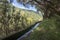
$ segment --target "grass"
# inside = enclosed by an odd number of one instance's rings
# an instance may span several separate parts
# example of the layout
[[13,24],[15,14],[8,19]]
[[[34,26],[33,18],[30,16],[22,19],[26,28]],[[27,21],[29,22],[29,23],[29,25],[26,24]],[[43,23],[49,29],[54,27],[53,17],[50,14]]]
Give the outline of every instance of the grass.
[[39,27],[34,30],[29,36],[29,37],[24,38],[24,40],[60,40],[60,16],[56,15],[54,16],[49,19],[44,19],[44,20],[39,26]]

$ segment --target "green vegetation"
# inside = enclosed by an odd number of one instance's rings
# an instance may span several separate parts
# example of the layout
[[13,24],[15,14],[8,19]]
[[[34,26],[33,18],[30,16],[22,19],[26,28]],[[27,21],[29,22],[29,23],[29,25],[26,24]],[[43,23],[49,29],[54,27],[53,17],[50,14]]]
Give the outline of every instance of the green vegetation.
[[[6,6],[3,1],[2,4],[0,2],[0,38],[3,38],[10,35],[15,33],[19,31],[25,30],[25,29],[39,21],[42,21],[43,19],[43,17],[37,13],[33,11],[23,10],[19,8],[17,8],[8,3],[7,4]],[[3,6],[3,4],[4,4],[4,5]],[[2,5],[2,6],[1,7],[1,5]]]
[[44,20],[39,26],[39,27],[34,30],[30,35],[30,36],[25,38],[24,40],[60,40],[60,16],[56,15],[54,16],[49,19],[44,19]]
[[[39,21],[42,21],[41,24],[38,26],[38,28],[35,29],[31,34],[22,40],[60,40],[60,0],[32,0],[31,2],[30,0],[23,0],[25,4],[26,2],[29,3],[30,2],[31,4],[36,4],[36,6],[38,8],[38,10],[42,11],[43,10],[44,11],[44,21],[42,16],[33,11],[24,10],[20,9],[13,6],[7,2],[7,0],[1,0],[2,2],[0,2],[0,39],[6,37],[7,36],[15,33],[15,32],[21,31],[27,29],[30,26]],[[43,9],[41,10],[41,9]],[[38,6],[38,7],[37,6]],[[42,20],[43,20],[43,21]]]

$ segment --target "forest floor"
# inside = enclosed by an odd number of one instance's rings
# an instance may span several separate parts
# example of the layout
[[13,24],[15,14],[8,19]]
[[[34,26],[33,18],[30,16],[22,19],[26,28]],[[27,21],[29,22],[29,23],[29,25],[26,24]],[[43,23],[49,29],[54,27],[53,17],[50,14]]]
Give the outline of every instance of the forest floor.
[[60,40],[60,16],[56,15],[48,19],[44,19],[44,20],[39,26],[39,27],[34,30],[30,35],[23,39],[26,40]]

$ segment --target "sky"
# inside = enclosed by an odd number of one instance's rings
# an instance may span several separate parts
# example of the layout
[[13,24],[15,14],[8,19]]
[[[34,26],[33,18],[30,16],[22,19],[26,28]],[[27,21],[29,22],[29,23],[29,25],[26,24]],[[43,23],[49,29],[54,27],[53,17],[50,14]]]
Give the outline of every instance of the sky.
[[31,4],[27,4],[24,6],[22,2],[19,2],[18,4],[17,0],[8,0],[8,2],[9,2],[14,6],[18,8],[29,10],[35,11],[36,13],[37,9],[36,10],[35,5],[32,6]]

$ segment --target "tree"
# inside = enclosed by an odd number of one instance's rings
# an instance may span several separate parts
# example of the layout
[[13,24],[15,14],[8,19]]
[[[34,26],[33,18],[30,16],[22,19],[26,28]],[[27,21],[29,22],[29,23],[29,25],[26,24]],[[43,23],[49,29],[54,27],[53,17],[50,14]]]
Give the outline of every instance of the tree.
[[[50,17],[55,14],[56,14],[60,15],[60,5],[59,7],[60,3],[60,0],[21,0],[25,3],[27,3],[32,2],[30,3],[35,4],[44,10],[44,17],[46,18]],[[35,3],[32,3],[33,2]]]

